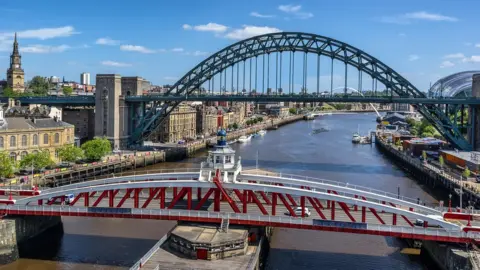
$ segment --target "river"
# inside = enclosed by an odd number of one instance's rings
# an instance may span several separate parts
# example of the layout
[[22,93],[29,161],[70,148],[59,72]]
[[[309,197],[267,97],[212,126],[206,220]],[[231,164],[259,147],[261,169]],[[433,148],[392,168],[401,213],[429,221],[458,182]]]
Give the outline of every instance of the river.
[[[374,129],[376,125],[374,114],[345,114],[339,115],[321,116],[310,122],[301,121],[282,127],[275,131],[269,131],[264,137],[254,138],[249,143],[231,145],[241,157],[243,166],[255,166],[257,154],[259,167],[289,173],[328,179],[370,187],[396,193],[398,189],[402,195],[430,202],[437,202],[424,188],[408,177],[388,160],[372,145],[352,145],[351,140],[352,133],[359,128],[362,134]],[[165,221],[99,219],[91,218],[63,218],[63,229],[51,230],[29,241],[21,247],[21,259],[0,269],[36,270],[71,269],[124,269],[129,267],[145,253],[174,223]],[[286,229],[276,229],[271,245],[268,265],[268,269],[420,269],[433,269],[428,258],[403,255],[400,251],[405,245],[401,240],[387,237]],[[157,164],[148,168],[197,167],[207,153],[203,152],[194,157],[181,162]],[[312,130],[327,126],[331,131],[313,134]]]

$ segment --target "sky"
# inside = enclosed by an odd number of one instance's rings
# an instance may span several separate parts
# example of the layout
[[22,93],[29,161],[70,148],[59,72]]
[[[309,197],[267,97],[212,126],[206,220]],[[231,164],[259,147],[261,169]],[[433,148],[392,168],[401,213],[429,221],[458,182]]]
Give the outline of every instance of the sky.
[[[480,19],[478,15],[480,1],[476,0],[381,0],[338,0],[334,1],[314,0],[281,1],[265,0],[248,0],[236,1],[220,0],[188,1],[184,0],[170,1],[152,0],[132,1],[118,0],[114,1],[0,0],[0,69],[7,70],[12,47],[13,33],[17,31],[23,66],[27,80],[37,75],[63,77],[67,80],[79,81],[81,72],[90,72],[93,84],[96,73],[114,73],[126,76],[142,76],[156,85],[171,84],[208,56],[231,44],[255,35],[283,31],[306,32],[334,38],[361,49],[379,59],[404,76],[419,89],[426,89],[439,78],[456,72],[468,70],[480,70]],[[340,86],[343,74],[341,69],[335,68],[335,86]],[[300,83],[301,75],[297,72],[295,83]],[[308,84],[312,86],[314,77],[308,76]],[[7,76],[0,73],[0,79]]]

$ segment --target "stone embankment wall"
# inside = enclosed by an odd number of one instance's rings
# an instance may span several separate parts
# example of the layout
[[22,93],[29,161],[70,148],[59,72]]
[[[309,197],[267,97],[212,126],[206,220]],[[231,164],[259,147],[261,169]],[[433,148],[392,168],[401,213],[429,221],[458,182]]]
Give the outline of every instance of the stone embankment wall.
[[19,255],[18,250],[18,244],[26,241],[40,234],[46,230],[61,224],[61,217],[55,216],[22,216],[8,217],[8,216],[1,220],[0,221],[0,265],[11,263],[18,259]]
[[456,270],[460,269],[465,270],[474,270],[468,254],[464,249],[456,248],[443,243],[436,242],[430,241],[423,241],[423,248],[438,265],[444,270]]

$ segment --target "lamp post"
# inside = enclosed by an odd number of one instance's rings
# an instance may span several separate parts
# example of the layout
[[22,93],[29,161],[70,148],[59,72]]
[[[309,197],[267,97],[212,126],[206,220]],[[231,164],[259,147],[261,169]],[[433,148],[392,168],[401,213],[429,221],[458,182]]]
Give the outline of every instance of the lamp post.
[[449,205],[448,212],[451,212],[451,202],[452,194],[449,194]]

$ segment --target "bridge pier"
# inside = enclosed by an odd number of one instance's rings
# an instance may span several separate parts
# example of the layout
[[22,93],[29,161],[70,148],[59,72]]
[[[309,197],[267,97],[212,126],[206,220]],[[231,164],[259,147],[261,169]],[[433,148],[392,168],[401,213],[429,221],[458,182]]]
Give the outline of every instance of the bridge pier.
[[1,220],[0,221],[0,239],[3,239],[0,242],[0,265],[3,265],[11,263],[15,261],[19,258],[18,245],[19,244],[42,233],[48,229],[61,224],[61,217],[57,216],[15,216],[13,217],[7,217]]
[[[468,130],[468,140],[474,151],[480,151],[480,105],[470,105],[469,108],[469,116],[468,114],[470,127]],[[472,78],[472,97],[476,98],[480,98],[480,74],[474,74]]]

